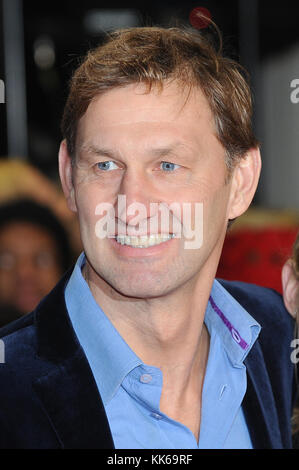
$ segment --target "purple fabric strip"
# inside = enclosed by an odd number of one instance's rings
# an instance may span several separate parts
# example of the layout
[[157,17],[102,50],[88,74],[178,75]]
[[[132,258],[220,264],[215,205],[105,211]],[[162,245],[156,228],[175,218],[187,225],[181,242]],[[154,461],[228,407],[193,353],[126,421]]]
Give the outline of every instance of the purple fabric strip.
[[233,338],[240,346],[244,350],[248,348],[248,344],[246,342],[240,335],[237,330],[236,330],[225,316],[224,314],[219,308],[214,301],[211,295],[209,299],[209,300],[213,309],[221,319],[226,326],[229,330]]

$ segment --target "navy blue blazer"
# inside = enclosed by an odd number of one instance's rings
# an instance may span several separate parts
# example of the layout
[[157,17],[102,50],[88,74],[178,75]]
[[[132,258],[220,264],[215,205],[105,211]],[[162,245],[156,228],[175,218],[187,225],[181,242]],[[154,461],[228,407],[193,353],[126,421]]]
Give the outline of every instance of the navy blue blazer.
[[[5,344],[5,363],[0,364],[0,448],[55,449],[59,448],[78,449],[113,449],[114,445],[104,407],[86,357],[78,341],[70,322],[66,309],[64,298],[64,289],[70,273],[68,273],[39,305],[35,311],[1,329],[0,334]],[[248,385],[243,404],[245,416],[254,448],[292,448],[290,422],[294,395],[294,367],[290,360],[293,320],[284,308],[280,295],[274,291],[256,286],[237,282],[220,281],[223,285],[236,299],[263,326],[259,337],[246,358]]]

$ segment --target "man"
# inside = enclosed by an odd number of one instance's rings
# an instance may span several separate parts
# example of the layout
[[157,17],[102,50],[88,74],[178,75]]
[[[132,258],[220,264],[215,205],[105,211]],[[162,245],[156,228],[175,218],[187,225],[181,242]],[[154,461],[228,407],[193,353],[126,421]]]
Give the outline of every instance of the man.
[[236,63],[221,56],[205,38],[195,31],[149,27],[115,32],[107,42],[90,53],[74,75],[62,123],[64,137],[59,154],[60,177],[69,207],[78,214],[84,251],[74,268],[24,321],[2,331],[5,348],[5,363],[1,367],[1,447],[50,448],[274,448],[289,447],[293,372],[289,357],[289,347],[293,325],[278,294],[255,286],[214,281],[215,275],[228,223],[246,211],[256,190],[261,166],[258,145],[251,128],[251,102],[249,89]]

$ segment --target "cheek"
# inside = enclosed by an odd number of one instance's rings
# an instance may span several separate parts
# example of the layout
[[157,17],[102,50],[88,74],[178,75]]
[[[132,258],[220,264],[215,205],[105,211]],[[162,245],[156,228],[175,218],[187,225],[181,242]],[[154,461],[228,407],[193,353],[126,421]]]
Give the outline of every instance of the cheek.
[[[91,191],[89,187],[87,192],[83,190],[78,192],[77,197],[77,206],[79,222],[80,233],[82,242],[85,252],[89,252],[90,249],[99,249],[99,242],[100,242],[98,234],[99,221],[102,217],[106,217],[106,212],[101,215],[98,213],[99,207],[102,207],[103,202],[99,196],[99,191]],[[113,207],[110,203],[108,207]],[[106,202],[104,205],[106,206]]]
[[212,198],[204,202],[204,229],[207,238],[211,237],[213,238],[221,236],[226,233],[228,220],[228,215],[227,217],[228,210],[229,192],[226,187],[215,192]]
[[[202,178],[198,181],[196,186],[193,186],[191,191],[186,191],[181,199],[181,203],[183,218],[184,232],[190,240],[196,235],[198,242],[202,239],[204,246],[210,243],[214,243],[216,239],[218,240],[226,230],[226,223],[229,195],[229,188],[223,181],[217,181],[218,175],[213,182],[213,178]],[[184,211],[184,205],[186,210]]]
[[97,220],[95,215],[93,211],[89,211],[88,208],[85,211],[81,208],[79,211],[79,219],[80,231],[83,244],[85,244],[88,240],[92,240],[95,233],[95,229]]
[[88,186],[80,185],[76,187],[76,191],[75,195],[76,203],[80,224],[88,225],[94,223],[96,218],[95,212],[97,205],[99,202],[98,191],[95,190],[95,188]]
[[210,214],[223,214],[227,204],[229,191],[227,187],[221,182],[215,182],[212,178],[206,179],[201,178],[196,183],[192,185],[189,190],[185,190],[182,194],[177,194],[176,200],[180,202],[181,207],[188,207],[188,204],[192,209],[192,217],[196,216],[196,209],[199,205],[203,206],[204,215],[210,217]]

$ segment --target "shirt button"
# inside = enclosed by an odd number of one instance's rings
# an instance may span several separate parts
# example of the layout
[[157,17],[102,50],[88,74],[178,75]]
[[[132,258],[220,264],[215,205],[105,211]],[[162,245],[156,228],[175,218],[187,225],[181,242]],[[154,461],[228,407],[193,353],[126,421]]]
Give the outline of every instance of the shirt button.
[[140,382],[143,383],[150,383],[152,380],[152,376],[149,374],[144,374],[140,376]]
[[152,413],[152,417],[153,417],[158,420],[161,420],[162,418],[162,416],[160,414],[156,413]]

